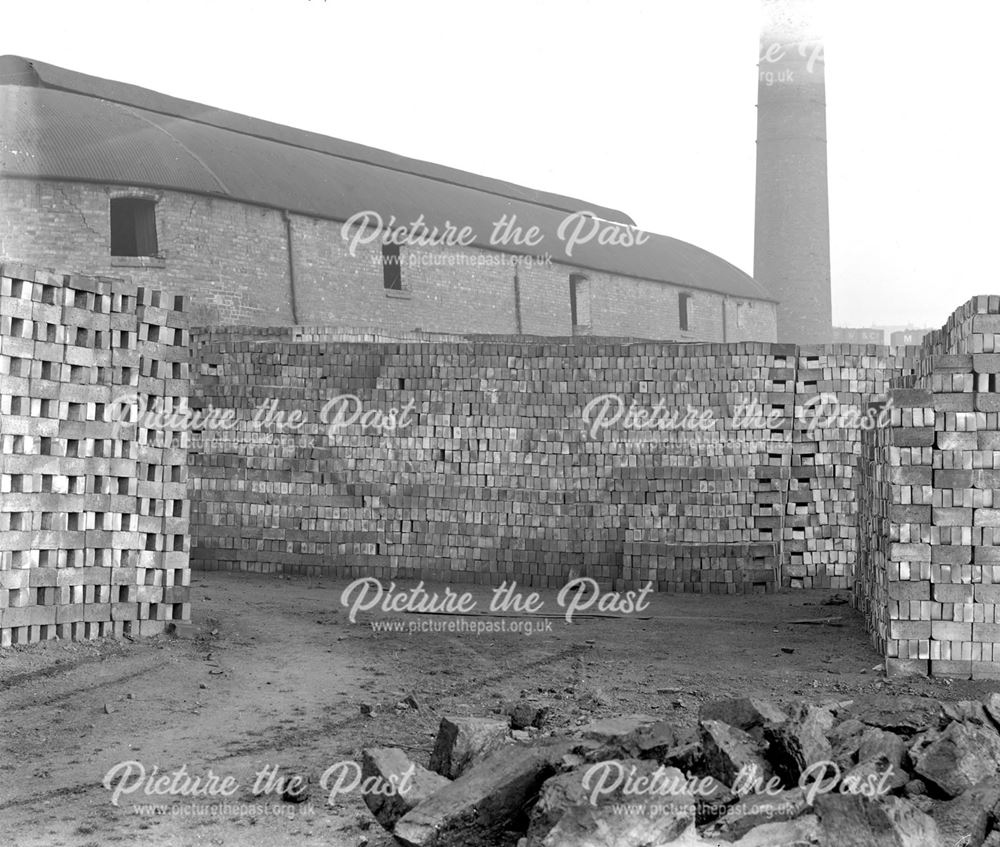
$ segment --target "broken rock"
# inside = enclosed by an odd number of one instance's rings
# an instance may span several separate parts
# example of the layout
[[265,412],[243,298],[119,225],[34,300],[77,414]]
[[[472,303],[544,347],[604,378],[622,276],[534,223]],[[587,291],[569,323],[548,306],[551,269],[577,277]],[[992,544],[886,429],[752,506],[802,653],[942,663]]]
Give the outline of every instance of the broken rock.
[[936,804],[931,813],[937,824],[945,844],[952,845],[961,844],[965,847],[981,847],[989,830],[991,819],[995,819],[1000,807],[1000,778],[993,777],[979,783],[952,800]]
[[[667,756],[675,754],[679,748],[697,741],[697,734],[690,730],[678,729],[672,721],[660,720],[650,723],[638,716],[634,716],[634,726],[626,734],[601,732],[599,736],[604,742],[588,756],[592,762],[615,758],[639,758],[663,761]],[[602,726],[603,731],[608,729],[608,722],[601,722],[592,726]]]
[[842,718],[854,718],[868,725],[891,731],[906,737],[931,729],[940,728],[943,724],[943,716],[939,702],[931,698],[905,695],[899,696],[881,694],[860,696],[849,706],[845,708]]
[[711,701],[703,705],[699,712],[699,720],[716,720],[753,734],[755,729],[761,729],[768,724],[780,724],[787,720],[787,716],[779,707],[767,700],[751,698],[731,698]]
[[695,810],[693,799],[674,796],[647,802],[620,806],[607,804],[597,806],[585,805],[574,806],[565,813],[553,829],[539,842],[528,841],[529,847],[646,847],[669,844],[685,833],[691,831],[695,823]]
[[858,762],[863,763],[884,756],[896,770],[900,770],[906,751],[906,744],[902,737],[894,733],[869,726],[861,736],[858,751]]
[[526,821],[518,820],[534,801],[543,783],[556,772],[558,765],[571,748],[570,742],[555,742],[536,746],[506,745],[471,767],[456,780],[443,787],[399,820],[392,831],[396,839],[407,847],[484,847],[503,842],[504,832],[512,828],[525,828]]
[[450,779],[457,778],[468,768],[505,744],[510,736],[508,722],[482,718],[442,717],[438,733],[429,764],[431,770]]
[[985,711],[995,724],[1000,726],[1000,692],[991,692],[986,698],[984,702]]
[[[895,767],[883,754],[860,763],[843,773],[841,784],[843,790],[867,796],[871,794],[885,794],[902,788],[908,784],[909,777],[905,770]],[[828,778],[824,773],[821,778],[826,786]]]
[[548,707],[533,704],[525,700],[519,700],[508,707],[506,713],[510,718],[510,727],[515,730],[524,730],[529,727],[542,728],[549,713]]
[[738,777],[744,782],[749,779],[769,779],[772,775],[771,767],[764,756],[762,747],[754,738],[744,731],[715,720],[702,720],[700,724],[702,738],[703,768],[706,774],[710,775],[727,785],[733,786]]
[[946,702],[941,703],[942,713],[946,720],[973,723],[992,726],[991,721],[983,704],[978,701],[966,701]]
[[850,769],[856,761],[861,744],[861,740],[869,726],[853,717],[838,723],[828,735],[832,750],[832,760],[843,770]]
[[821,832],[818,818],[814,815],[805,815],[794,820],[781,822],[765,823],[753,829],[740,839],[732,843],[731,847],[813,847],[821,844]]
[[633,714],[625,716],[603,719],[581,727],[579,731],[582,737],[604,744],[612,744],[624,741],[638,731],[660,723],[660,718],[643,714]]
[[[651,843],[658,844],[684,830],[689,819],[693,820],[694,799],[687,791],[690,782],[681,771],[646,760],[630,759],[590,763],[571,772],[557,775],[546,781],[533,811],[528,832],[529,847],[584,843],[625,845]],[[588,827],[594,829],[593,842],[586,840]],[[619,840],[603,840],[612,837]]]
[[1000,738],[994,730],[973,724],[953,722],[942,732],[928,732],[917,738],[910,749],[910,755],[914,762],[914,770],[926,781],[934,785],[949,798],[958,796],[979,782],[1000,773]]
[[[375,784],[395,787],[391,792],[366,791],[363,798],[370,811],[384,828],[391,831],[397,821],[413,808],[449,783],[448,779],[410,761],[404,752],[397,748],[371,748],[363,750],[361,766],[364,784]],[[379,783],[368,783],[372,778],[376,778]]]
[[804,705],[784,723],[776,726],[765,727],[764,735],[769,744],[768,758],[773,766],[775,774],[788,784],[797,786],[803,774],[811,765],[832,760],[833,752],[826,734],[833,729],[834,717],[828,709]]
[[696,821],[699,826],[711,822],[726,813],[729,807],[737,798],[730,788],[713,777],[709,776],[700,777],[698,789],[695,796],[696,806]]
[[808,807],[805,791],[799,788],[768,794],[748,794],[741,797],[724,816],[711,826],[708,832],[730,841],[740,838],[755,828],[767,823],[792,820],[805,812]]
[[891,795],[872,799],[849,794],[830,793],[816,798],[815,805],[816,813],[819,818],[823,844],[836,845],[840,847],[872,847],[878,845],[897,847],[942,847],[941,837],[934,820],[905,800]]

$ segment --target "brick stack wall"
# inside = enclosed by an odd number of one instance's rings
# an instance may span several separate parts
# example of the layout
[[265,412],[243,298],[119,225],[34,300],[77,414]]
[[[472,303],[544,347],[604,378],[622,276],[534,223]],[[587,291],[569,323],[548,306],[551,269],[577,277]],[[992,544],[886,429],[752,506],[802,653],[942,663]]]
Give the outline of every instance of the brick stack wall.
[[181,300],[119,280],[59,275],[7,263],[0,268],[0,646],[55,638],[87,638],[115,634],[145,635],[159,633],[171,622],[189,619],[189,510],[185,437],[165,429],[140,426],[139,407],[181,409],[189,394],[189,334]]
[[925,337],[915,371],[890,393],[894,408],[891,426],[865,435],[862,491],[864,511],[876,517],[859,532],[860,551],[856,597],[876,646],[886,655],[889,668],[897,672],[968,678],[1000,678],[1000,556],[992,552],[1000,548],[1000,459],[1000,393],[1000,297],[985,296],[972,299],[953,314],[943,328]]
[[[232,411],[235,426],[195,435],[193,457],[193,560],[199,568],[498,582],[511,578],[534,585],[557,586],[576,573],[607,583],[634,587],[651,580],[662,590],[735,592],[787,587],[850,587],[860,429],[807,428],[795,419],[796,410],[819,391],[837,392],[842,406],[867,403],[908,367],[908,351],[850,346],[812,348],[767,344],[684,344],[601,338],[474,337],[459,341],[349,341],[350,333],[310,328],[199,330],[196,341],[197,401],[201,408]],[[708,412],[716,423],[711,431],[635,431],[618,424],[591,435],[583,413],[589,402],[607,393],[648,409],[663,400],[667,413]],[[321,411],[333,396],[357,394],[364,410],[414,409],[410,427],[384,434],[355,423],[330,436]],[[298,409],[304,423],[281,433],[263,404],[276,402],[283,415]],[[756,405],[760,416],[779,415],[777,426],[736,424],[735,410]]]

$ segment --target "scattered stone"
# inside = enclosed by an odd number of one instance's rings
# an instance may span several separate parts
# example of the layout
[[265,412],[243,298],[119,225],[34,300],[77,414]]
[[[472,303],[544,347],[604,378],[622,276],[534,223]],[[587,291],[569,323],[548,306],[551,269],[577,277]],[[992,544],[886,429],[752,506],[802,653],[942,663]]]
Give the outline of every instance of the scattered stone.
[[[659,805],[661,800],[673,796],[684,796],[689,802],[692,798],[685,793],[688,781],[684,773],[677,769],[664,767],[652,761],[633,759],[613,759],[598,763],[588,763],[569,772],[556,775],[545,781],[532,813],[528,834],[530,844],[539,844],[569,809],[579,806],[625,803],[636,808]],[[626,786],[643,786],[643,791],[628,794]]]
[[107,702],[104,705],[104,710],[105,714],[111,714],[115,711],[114,707],[111,703]]
[[535,798],[544,781],[555,774],[558,763],[571,748],[569,742],[555,742],[529,747],[518,745],[505,745],[482,761],[475,764],[453,782],[443,787],[397,822],[392,833],[405,847],[466,847],[470,845],[488,845],[508,829],[511,821],[517,819]]
[[977,701],[966,700],[953,702],[945,701],[941,703],[942,712],[946,719],[950,721],[966,722],[992,726],[991,720],[981,702]]
[[[689,781],[682,771],[661,766],[652,761],[632,759],[589,764],[574,771],[553,777],[545,783],[533,812],[528,832],[528,847],[576,847],[581,844],[596,847],[642,847],[646,845],[667,843],[690,828],[696,819],[694,797],[686,791]],[[628,786],[642,786],[642,790],[629,791]]]
[[543,728],[549,712],[548,707],[535,705],[525,700],[520,700],[508,707],[506,713],[510,718],[510,725],[512,729],[523,730],[529,727]]
[[903,796],[910,798],[918,796],[922,796],[927,794],[927,785],[921,778],[913,778],[906,783],[903,789]]
[[1000,692],[991,692],[985,699],[984,704],[985,710],[987,714],[997,726],[1000,726]]
[[857,697],[853,704],[844,710],[844,719],[852,717],[866,724],[897,733],[907,738],[924,731],[940,728],[943,724],[943,717],[940,703],[932,698],[904,695],[877,694]]
[[624,741],[639,730],[653,726],[661,722],[659,718],[641,713],[624,716],[604,719],[588,724],[580,729],[579,732],[583,738],[594,740],[604,744],[611,744]]
[[762,746],[748,733],[719,721],[703,720],[700,724],[702,739],[702,766],[706,774],[714,777],[729,786],[733,786],[738,776],[744,781],[751,777],[767,780],[772,776],[772,769],[763,754]]
[[723,722],[752,734],[755,729],[761,729],[768,724],[781,724],[787,720],[787,716],[779,707],[767,700],[752,698],[733,698],[710,701],[704,704],[699,711],[699,720],[713,720]]
[[509,738],[509,726],[507,722],[484,718],[462,717],[442,717],[429,765],[431,770],[451,779],[457,778],[474,763],[506,744]]
[[931,814],[936,804],[932,798],[926,795],[916,796],[911,798],[907,798],[911,804],[926,814]]
[[[650,724],[644,716],[634,716],[634,727],[625,734],[619,734],[616,730],[625,726],[616,725],[609,727],[606,722],[600,722],[584,729],[591,739],[603,741],[588,757],[592,761],[599,761],[613,758],[639,758],[655,760],[665,764],[664,759],[685,745],[697,742],[697,734],[690,730],[678,729],[672,721],[658,720]],[[599,727],[596,731],[592,727]]]
[[[878,795],[896,791],[904,787],[909,781],[907,772],[893,765],[883,754],[862,762],[843,773],[841,784],[844,788],[863,795],[867,792],[873,792]],[[828,777],[824,774],[821,778],[826,783]]]
[[1000,738],[994,730],[973,724],[954,722],[944,730],[924,733],[916,739],[910,749],[910,755],[914,762],[914,771],[935,786],[949,798],[956,797],[982,780],[1000,773]]
[[[818,818],[814,815],[805,815],[794,820],[763,824],[750,831],[742,838],[732,843],[732,847],[811,847],[811,845],[820,845],[821,831]],[[718,842],[703,842],[714,846]]]
[[402,702],[406,707],[415,711],[420,711],[421,707],[419,702],[411,692],[404,698]]
[[993,777],[982,781],[952,800],[935,804],[931,814],[935,820],[946,844],[951,845],[961,844],[965,847],[981,847],[989,830],[991,819],[995,820],[1000,808],[1000,778]]
[[528,832],[528,843],[538,843],[555,825],[568,808],[586,802],[588,794],[583,785],[583,775],[590,765],[552,776],[543,784],[537,801],[532,810]]
[[941,837],[934,820],[905,800],[892,796],[871,799],[849,794],[829,793],[817,797],[814,806],[820,821],[822,843],[842,847],[872,847],[877,844],[895,847],[942,847]]
[[777,775],[788,785],[798,785],[803,773],[813,764],[831,760],[833,753],[827,734],[834,726],[834,717],[828,709],[810,706],[802,706],[783,724],[765,727],[764,734],[769,746],[767,755]]
[[691,743],[682,745],[664,752],[657,757],[657,761],[666,766],[676,767],[687,773],[703,772],[702,764],[704,752],[700,739]]
[[380,786],[392,787],[392,792],[366,791],[362,798],[381,826],[391,832],[397,821],[412,809],[449,783],[448,779],[411,761],[400,748],[369,748],[362,751],[361,767],[363,784],[374,777]]
[[699,779],[699,789],[695,795],[696,809],[696,821],[698,825],[706,824],[725,814],[729,806],[738,798],[727,785],[710,776],[704,776]]
[[606,804],[594,806],[587,804],[572,806],[542,840],[533,842],[529,839],[529,847],[646,847],[676,843],[676,839],[693,829],[695,822],[695,807],[692,797],[668,796],[645,802],[629,803],[626,810],[617,810]]
[[905,741],[897,734],[874,727],[869,727],[861,736],[858,752],[858,762],[862,763],[884,756],[896,770],[901,769],[906,750]]
[[203,682],[199,684],[199,689],[206,690],[208,687],[206,683]]
[[741,797],[738,802],[707,830],[706,834],[721,837],[728,841],[740,838],[759,826],[766,823],[792,820],[805,812],[808,807],[805,793],[801,787],[771,794],[748,794]]
[[828,738],[831,744],[833,761],[843,770],[849,769],[856,761],[864,732],[868,729],[868,725],[854,718],[849,718],[840,723],[829,733]]

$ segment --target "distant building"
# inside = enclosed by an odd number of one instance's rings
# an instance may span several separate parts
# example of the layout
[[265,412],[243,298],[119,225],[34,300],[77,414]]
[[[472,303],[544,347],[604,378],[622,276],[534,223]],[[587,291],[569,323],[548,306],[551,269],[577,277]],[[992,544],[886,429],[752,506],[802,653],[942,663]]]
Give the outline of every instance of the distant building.
[[895,346],[911,346],[920,345],[927,334],[934,330],[929,329],[903,329],[890,332],[890,345]]
[[862,345],[885,345],[885,333],[883,329],[875,327],[865,328],[854,328],[833,326],[833,343],[840,343]]
[[[747,274],[709,252],[671,237],[640,233],[623,212],[396,155],[9,55],[0,59],[0,257],[82,274],[116,276],[190,295],[197,322],[227,324],[325,324],[426,332],[559,335],[584,334],[707,341],[776,340],[776,301]],[[379,220],[396,234],[385,244],[376,226]],[[368,226],[344,226],[366,211]]]

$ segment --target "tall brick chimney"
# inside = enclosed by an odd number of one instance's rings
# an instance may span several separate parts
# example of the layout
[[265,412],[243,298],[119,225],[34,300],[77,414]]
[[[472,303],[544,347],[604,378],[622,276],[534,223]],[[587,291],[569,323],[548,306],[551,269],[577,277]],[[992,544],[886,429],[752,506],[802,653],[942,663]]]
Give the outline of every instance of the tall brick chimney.
[[759,63],[754,275],[779,301],[777,331],[778,341],[811,344],[832,342],[832,319],[827,168],[824,61],[822,35],[817,24],[814,0],[764,0]]

